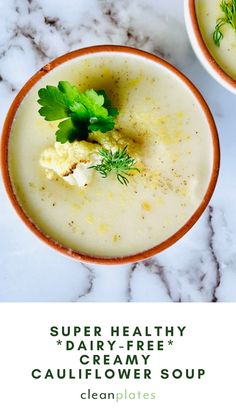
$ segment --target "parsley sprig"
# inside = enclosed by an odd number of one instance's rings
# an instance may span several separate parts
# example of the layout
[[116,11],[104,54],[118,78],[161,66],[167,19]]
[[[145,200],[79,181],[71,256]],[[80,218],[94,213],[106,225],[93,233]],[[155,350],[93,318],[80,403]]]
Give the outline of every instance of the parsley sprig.
[[90,167],[92,169],[94,169],[102,175],[105,179],[112,171],[116,173],[117,178],[120,183],[127,186],[129,182],[127,176],[129,176],[131,171],[136,171],[141,172],[135,165],[136,163],[135,159],[131,158],[127,151],[128,146],[126,145],[122,150],[120,149],[114,152],[110,150],[103,148],[99,151],[99,154],[102,158],[101,163]]
[[64,120],[59,123],[56,135],[56,140],[61,143],[72,142],[76,140],[86,140],[90,132],[99,131],[104,133],[113,129],[115,125],[115,119],[118,114],[118,110],[112,106],[104,90],[95,90],[91,89],[87,90],[83,93],[76,87],[65,81],[60,81],[57,87],[53,86],[46,86],[46,88],[41,88],[38,93],[39,97],[38,103],[42,106],[39,110],[40,115],[44,117],[46,121]]
[[213,35],[213,40],[216,46],[220,47],[221,42],[224,37],[223,33],[221,29],[225,24],[229,24],[232,27],[236,35],[236,0],[227,1],[223,0],[222,0],[220,6],[221,9],[224,14],[224,16],[223,16],[218,19],[217,20],[215,28]]

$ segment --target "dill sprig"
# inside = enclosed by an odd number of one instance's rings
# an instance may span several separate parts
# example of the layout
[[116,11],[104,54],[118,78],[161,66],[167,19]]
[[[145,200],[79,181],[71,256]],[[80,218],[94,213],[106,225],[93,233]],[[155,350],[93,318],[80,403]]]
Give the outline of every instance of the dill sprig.
[[101,163],[90,167],[88,167],[94,169],[98,172],[105,178],[111,173],[109,172],[115,172],[118,180],[122,185],[126,185],[130,182],[126,176],[130,176],[130,171],[136,171],[141,172],[136,166],[135,168],[136,161],[128,154],[127,150],[128,146],[126,145],[123,149],[119,149],[113,153],[112,151],[107,149],[103,148],[99,151],[99,154],[102,158]]
[[213,40],[216,46],[220,47],[220,44],[224,36],[221,29],[225,24],[229,24],[232,27],[236,35],[236,0],[232,0],[228,2],[224,0],[222,0],[220,6],[221,9],[224,14],[224,16],[223,16],[218,19],[217,20],[215,28],[213,35]]

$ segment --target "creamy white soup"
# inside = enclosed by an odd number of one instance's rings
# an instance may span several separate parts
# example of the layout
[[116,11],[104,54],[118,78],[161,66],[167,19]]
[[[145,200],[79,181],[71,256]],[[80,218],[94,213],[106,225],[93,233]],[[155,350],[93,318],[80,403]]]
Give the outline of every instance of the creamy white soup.
[[236,31],[229,24],[225,24],[221,29],[223,36],[224,36],[220,43],[219,47],[214,43],[213,38],[213,33],[216,25],[217,19],[223,17],[224,15],[220,8],[221,0],[196,0],[196,8],[198,21],[201,33],[206,44],[210,52],[216,61],[223,70],[236,81]]
[[[178,231],[187,221],[199,206],[206,192],[212,171],[213,159],[212,140],[209,126],[204,113],[194,95],[179,78],[160,65],[144,58],[129,54],[115,52],[93,54],[71,60],[45,75],[32,89],[22,103],[17,112],[11,133],[9,152],[9,165],[11,178],[17,198],[24,211],[43,233],[62,245],[81,253],[101,257],[118,257],[132,255],[150,248],[162,242]],[[39,88],[49,85],[56,85],[61,80],[66,80],[79,87],[81,91],[91,88],[105,90],[119,111],[116,127],[128,144],[131,138],[142,164],[142,170],[131,175],[127,187],[118,182],[116,176],[111,174],[106,179],[94,170],[92,180],[86,186],[71,185],[62,178],[47,178],[44,168],[40,164],[40,157],[46,148],[54,145],[57,122],[47,122],[38,113],[37,95]]]

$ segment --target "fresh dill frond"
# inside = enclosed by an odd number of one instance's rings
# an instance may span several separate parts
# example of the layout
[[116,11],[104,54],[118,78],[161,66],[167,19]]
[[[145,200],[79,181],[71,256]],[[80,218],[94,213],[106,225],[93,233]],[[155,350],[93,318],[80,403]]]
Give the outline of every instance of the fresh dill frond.
[[102,175],[105,179],[111,172],[115,172],[118,180],[122,185],[128,185],[129,181],[127,177],[131,175],[130,171],[136,171],[141,172],[135,165],[137,161],[129,155],[127,151],[128,145],[126,145],[122,150],[120,149],[114,152],[110,150],[103,148],[99,151],[99,154],[102,158],[101,163],[96,165],[90,166],[89,169],[94,169]]
[[225,24],[229,24],[235,32],[235,36],[236,34],[236,0],[227,1],[223,0],[222,0],[220,4],[220,7],[224,15],[218,19],[217,20],[214,32],[213,33],[213,40],[216,46],[220,47],[220,44],[224,37],[223,33],[221,29]]

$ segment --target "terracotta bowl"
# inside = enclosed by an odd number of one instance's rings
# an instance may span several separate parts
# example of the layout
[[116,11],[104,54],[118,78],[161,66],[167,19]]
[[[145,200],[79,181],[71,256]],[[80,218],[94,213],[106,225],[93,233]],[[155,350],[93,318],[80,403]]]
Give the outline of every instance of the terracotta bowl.
[[193,49],[197,57],[204,67],[213,78],[224,87],[232,93],[236,94],[236,81],[232,78],[220,67],[211,54],[205,43],[200,30],[197,18],[196,9],[196,0],[185,0],[184,6],[185,12],[185,20],[187,32]]
[[[199,218],[207,206],[212,195],[217,181],[220,162],[220,154],[217,130],[211,113],[206,103],[200,93],[190,81],[181,73],[175,68],[165,61],[149,53],[137,49],[124,46],[104,45],[100,46],[96,46],[80,49],[66,54],[52,61],[37,72],[23,87],[14,100],[10,108],[6,117],[2,132],[1,155],[1,165],[4,184],[9,198],[14,208],[21,219],[32,232],[45,243],[52,248],[65,255],[80,261],[101,264],[121,264],[135,262],[148,258],[166,249],[173,244],[189,231]],[[9,173],[8,164],[8,148],[11,129],[16,112],[23,99],[34,85],[46,74],[63,63],[74,58],[88,54],[98,53],[99,52],[120,52],[140,56],[155,63],[162,66],[179,78],[194,95],[202,109],[208,122],[212,138],[213,158],[213,164],[211,176],[205,196],[197,209],[188,221],[173,235],[163,242],[152,248],[134,255],[115,258],[103,258],[82,254],[64,247],[48,237],[30,220],[19,203],[13,189]]]

